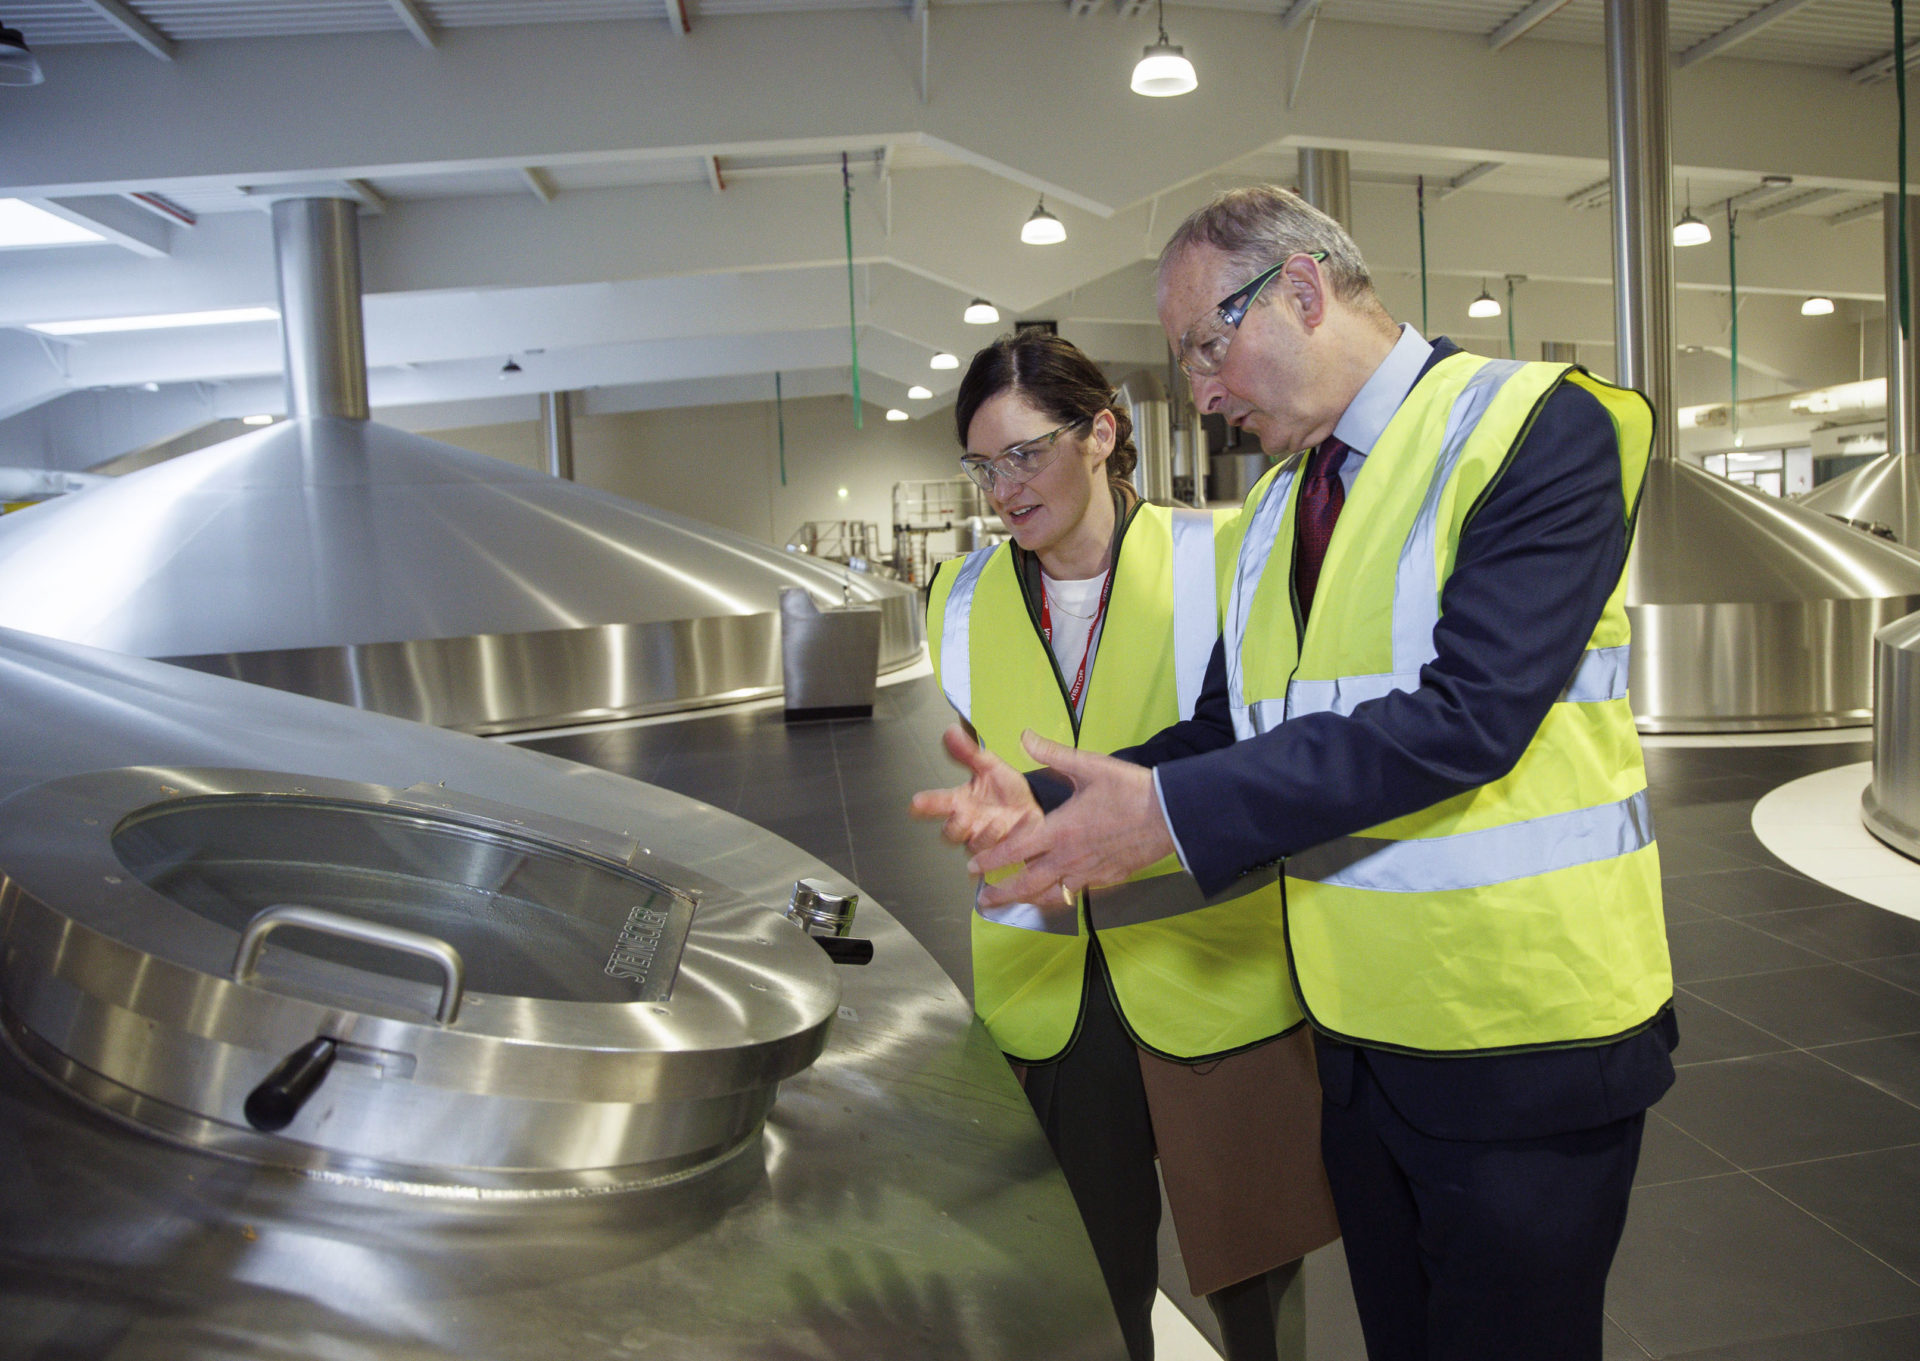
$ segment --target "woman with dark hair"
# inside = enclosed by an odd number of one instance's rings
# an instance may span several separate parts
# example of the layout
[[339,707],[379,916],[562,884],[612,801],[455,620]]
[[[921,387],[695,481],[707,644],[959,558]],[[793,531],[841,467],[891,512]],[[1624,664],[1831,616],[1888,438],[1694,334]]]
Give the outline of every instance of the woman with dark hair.
[[[1209,1298],[1232,1361],[1274,1358],[1281,1303],[1291,1297],[1289,1333],[1302,1335],[1297,1258],[1337,1236],[1318,1148],[1319,1096],[1310,1044],[1288,982],[1279,890],[1271,873],[1250,878],[1209,902],[1172,856],[1123,884],[972,915],[975,1009],[1017,1071],[1077,1200],[1134,1361],[1151,1358],[1160,1194],[1153,1163],[1157,1152],[1192,1291]],[[1143,503],[1128,479],[1136,459],[1129,419],[1097,365],[1066,340],[1032,330],[1003,338],[975,355],[955,404],[964,471],[982,488],[1013,540],[942,565],[929,588],[929,635],[943,691],[983,747],[1019,769],[1033,768],[1019,741],[1025,729],[1099,753],[1133,745],[1190,713],[1220,626],[1215,564],[1235,561],[1236,517]]]

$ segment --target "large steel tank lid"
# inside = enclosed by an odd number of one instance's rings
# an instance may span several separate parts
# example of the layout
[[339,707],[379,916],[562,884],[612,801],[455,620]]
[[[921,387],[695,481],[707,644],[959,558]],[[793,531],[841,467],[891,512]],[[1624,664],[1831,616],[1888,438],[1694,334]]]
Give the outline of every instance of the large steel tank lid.
[[[258,769],[140,766],[81,773],[35,784],[0,804],[0,985],[10,1037],[46,1071],[123,1116],[202,1147],[296,1167],[526,1192],[630,1185],[707,1166],[743,1146],[759,1128],[779,1083],[819,1055],[839,996],[827,957],[773,909],[628,838],[431,785],[406,789]],[[284,1096],[277,1075],[319,1043],[324,1075],[280,1126],[257,1114]]]

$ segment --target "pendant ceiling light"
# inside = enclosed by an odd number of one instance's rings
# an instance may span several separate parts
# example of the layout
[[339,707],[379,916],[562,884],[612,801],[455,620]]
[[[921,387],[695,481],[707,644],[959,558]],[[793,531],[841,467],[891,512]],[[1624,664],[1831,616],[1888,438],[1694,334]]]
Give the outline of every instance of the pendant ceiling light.
[[1800,311],[1802,316],[1822,316],[1834,314],[1835,304],[1831,298],[1822,296],[1816,296],[1805,299],[1801,305]]
[[929,362],[929,368],[936,370],[953,370],[959,368],[959,361],[956,355],[948,352],[940,352],[933,355]]
[[1502,312],[1502,305],[1487,291],[1484,281],[1481,294],[1471,302],[1467,310],[1470,318],[1479,319],[1498,317]]
[[1712,233],[1708,224],[1694,215],[1691,210],[1690,180],[1688,186],[1687,205],[1683,215],[1673,228],[1673,243],[1677,248],[1711,243]]
[[911,400],[923,400],[930,399],[933,395],[932,391],[925,386],[916,384],[908,388],[907,397]]
[[1185,56],[1182,48],[1170,43],[1164,24],[1164,0],[1158,7],[1158,37],[1156,42],[1146,47],[1132,74],[1131,89],[1137,94],[1152,97],[1168,97],[1186,94],[1197,88],[1197,78],[1193,65]]
[[1045,208],[1043,195],[1038,204],[1021,229],[1021,241],[1030,245],[1043,245],[1063,242],[1067,238],[1064,224]]
[[1000,322],[1000,313],[990,302],[980,298],[974,298],[963,312],[963,321],[968,324],[979,325],[992,325]]
[[19,31],[0,24],[0,85],[13,86],[29,86],[41,83],[44,78],[42,69]]
[[[897,408],[889,408],[885,414],[886,421],[895,422],[902,422],[909,420],[909,414],[904,410]],[[840,494],[845,495],[844,491]]]

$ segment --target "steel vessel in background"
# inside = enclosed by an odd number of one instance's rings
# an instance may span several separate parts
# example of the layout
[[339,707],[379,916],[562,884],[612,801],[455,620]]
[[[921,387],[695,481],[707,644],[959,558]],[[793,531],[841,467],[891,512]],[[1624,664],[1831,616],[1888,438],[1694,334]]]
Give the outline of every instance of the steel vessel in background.
[[273,204],[290,420],[116,479],[108,485],[0,519],[0,624],[481,734],[652,713],[779,692],[779,590],[801,586],[823,603],[872,602],[883,610],[881,669],[896,669],[918,658],[925,628],[911,588],[806,559],[690,519],[369,421],[354,202],[306,197]]
[[663,790],[512,747],[103,651],[0,630],[0,1147],[0,1353],[155,1361],[190,1356],[528,1359],[549,1356],[1103,1358],[1125,1355],[1106,1292],[1071,1198],[1017,1084],[955,987],[879,903],[860,902],[855,931],[872,944],[872,964],[842,968],[782,913],[801,880],[807,904],[849,906],[855,886],[792,846],[730,815]]

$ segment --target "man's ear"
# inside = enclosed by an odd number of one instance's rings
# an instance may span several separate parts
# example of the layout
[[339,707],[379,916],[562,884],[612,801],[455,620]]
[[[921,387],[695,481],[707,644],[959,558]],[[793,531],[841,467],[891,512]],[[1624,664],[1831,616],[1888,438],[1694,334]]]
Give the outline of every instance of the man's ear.
[[1304,325],[1311,330],[1324,323],[1329,300],[1330,284],[1320,264],[1309,255],[1296,253],[1287,263],[1282,274],[1285,284],[1284,294],[1296,311]]

